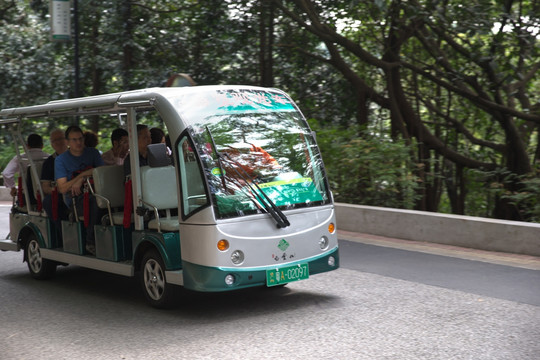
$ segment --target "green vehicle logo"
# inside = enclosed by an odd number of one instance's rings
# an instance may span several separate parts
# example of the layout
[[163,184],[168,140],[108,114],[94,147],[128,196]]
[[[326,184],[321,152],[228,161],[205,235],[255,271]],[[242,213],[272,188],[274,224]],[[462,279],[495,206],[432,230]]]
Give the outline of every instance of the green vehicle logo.
[[281,240],[278,245],[278,248],[282,251],[286,251],[286,250],[289,246],[290,245],[285,239],[281,239]]

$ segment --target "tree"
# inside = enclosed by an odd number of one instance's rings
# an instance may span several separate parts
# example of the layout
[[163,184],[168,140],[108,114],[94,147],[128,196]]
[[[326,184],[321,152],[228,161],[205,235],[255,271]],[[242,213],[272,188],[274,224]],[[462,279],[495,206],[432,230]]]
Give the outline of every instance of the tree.
[[[502,8],[489,1],[463,5],[461,1],[381,1],[365,3],[323,2],[307,0],[282,1],[272,0],[298,31],[307,31],[326,45],[327,57],[315,52],[307,54],[334,67],[347,79],[360,101],[358,108],[358,119],[364,119],[371,103],[387,110],[391,125],[389,131],[394,139],[417,140],[416,162],[420,164],[418,174],[424,183],[422,200],[416,208],[437,211],[436,195],[439,185],[427,176],[435,170],[434,164],[443,164],[446,172],[452,172],[453,178],[464,181],[464,169],[478,169],[489,172],[503,167],[519,177],[532,172],[531,148],[537,146],[532,137],[540,124],[540,114],[531,112],[532,104],[538,101],[540,75],[538,36],[540,27],[537,1],[506,1]],[[510,219],[521,219],[520,210],[500,196],[494,211],[494,216]],[[503,185],[510,191],[520,190],[520,181],[509,181]],[[305,54],[301,44],[288,43],[287,47],[294,47]]]
[[[417,209],[520,219],[533,219],[536,193],[535,171],[540,157],[540,109],[538,97],[540,86],[538,1],[484,0],[463,5],[461,1],[379,0],[373,2],[305,0],[233,0],[178,1],[90,0],[79,2],[79,34],[82,96],[164,85],[172,73],[189,73],[198,85],[227,83],[275,86],[288,92],[316,129],[336,192],[345,198],[388,206],[411,207],[411,200]],[[5,41],[0,44],[0,82],[0,104],[2,108],[34,104],[73,96],[73,52],[71,43],[50,43],[48,31],[48,0],[0,0],[0,33]],[[118,121],[108,118],[81,118],[81,126],[90,128],[105,138]],[[395,172],[389,174],[371,149],[376,149],[390,159]],[[395,193],[395,199],[370,193],[370,187]],[[10,143],[9,134],[2,132],[0,142]],[[25,132],[34,125],[27,122]]]

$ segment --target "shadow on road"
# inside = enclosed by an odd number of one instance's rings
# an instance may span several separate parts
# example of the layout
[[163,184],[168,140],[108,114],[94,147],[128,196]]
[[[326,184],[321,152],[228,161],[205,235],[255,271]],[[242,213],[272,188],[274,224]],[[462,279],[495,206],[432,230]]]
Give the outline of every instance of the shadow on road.
[[55,277],[48,280],[35,280],[26,272],[21,271],[3,275],[3,281],[10,282],[26,301],[33,298],[44,304],[65,304],[64,309],[76,309],[77,304],[98,304],[95,309],[98,313],[100,307],[107,307],[107,312],[113,312],[116,307],[118,311],[149,315],[153,312],[164,315],[178,317],[185,321],[202,321],[219,322],[231,319],[246,318],[271,313],[273,314],[290,311],[308,306],[323,307],[332,307],[339,306],[340,298],[289,287],[290,286],[271,288],[262,287],[215,293],[204,293],[187,290],[181,287],[175,287],[177,303],[171,310],[160,310],[152,308],[145,302],[138,278],[130,278],[74,266],[59,266]]

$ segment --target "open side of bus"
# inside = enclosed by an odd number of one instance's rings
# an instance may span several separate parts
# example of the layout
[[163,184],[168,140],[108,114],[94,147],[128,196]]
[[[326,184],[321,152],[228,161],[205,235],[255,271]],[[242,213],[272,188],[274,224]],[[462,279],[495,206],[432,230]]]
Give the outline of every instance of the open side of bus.
[[[241,88],[211,87],[207,89],[150,89],[76,99],[55,101],[42,105],[0,111],[0,123],[11,130],[17,143],[26,151],[19,131],[21,122],[28,118],[69,117],[94,115],[107,116],[115,115],[124,120],[129,134],[131,175],[127,183],[121,166],[114,165],[95,168],[88,189],[94,196],[104,215],[101,224],[95,226],[96,256],[85,252],[84,214],[75,214],[57,226],[38,205],[30,205],[30,189],[22,187],[27,206],[15,201],[10,216],[10,239],[0,240],[0,250],[24,251],[24,258],[33,277],[43,279],[52,276],[58,264],[71,264],[126,276],[134,276],[139,272],[146,299],[155,307],[169,306],[173,300],[170,284],[200,291],[223,291],[255,286],[273,286],[307,278],[311,275],[336,269],[339,265],[334,211],[329,191],[320,188],[325,186],[324,168],[310,164],[293,166],[301,158],[308,162],[317,156],[315,141],[303,147],[294,138],[305,139],[309,134],[287,134],[286,155],[274,158],[261,148],[261,143],[274,149],[268,140],[260,140],[252,134],[262,133],[260,128],[249,128],[264,122],[264,118],[252,119],[267,110],[270,96],[281,106],[288,100],[285,95],[260,88]],[[172,158],[164,158],[163,145],[149,146],[148,165],[139,166],[136,124],[156,118],[161,120],[172,140]],[[20,170],[20,177],[30,176],[38,199],[44,196],[39,179],[39,163],[29,162],[27,172]],[[252,181],[254,161],[272,173],[271,181]],[[242,150],[229,133],[243,127],[241,137],[251,150]],[[286,118],[271,118],[275,124],[264,129],[280,131]],[[288,101],[286,110],[302,121]],[[207,109],[219,102],[210,116]],[[259,157],[251,161],[253,152]],[[190,115],[198,120],[190,122]]]

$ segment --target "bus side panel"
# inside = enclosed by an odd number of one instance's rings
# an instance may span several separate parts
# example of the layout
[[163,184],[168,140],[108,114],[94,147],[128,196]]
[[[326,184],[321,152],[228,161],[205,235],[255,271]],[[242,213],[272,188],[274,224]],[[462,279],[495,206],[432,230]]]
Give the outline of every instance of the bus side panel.
[[143,231],[134,231],[132,234],[132,244],[134,251],[134,260],[141,260],[148,248],[148,246],[156,248],[160,253],[165,265],[166,270],[177,270],[182,268],[181,251],[180,246],[179,233],[174,232],[166,233],[162,233]]
[[34,216],[30,215],[29,217],[29,221],[36,226],[39,230],[39,232],[43,238],[45,244],[45,248],[53,248],[58,247],[58,243],[55,231],[47,217],[38,216]]
[[[49,248],[54,241],[51,239],[50,226],[47,219],[43,217],[19,213],[10,213],[10,232],[12,241],[17,242],[23,237],[22,233],[27,229],[34,232],[37,236],[41,247],[45,248]],[[23,242],[18,246],[23,247]]]
[[96,254],[96,258],[113,261],[122,261],[131,258],[131,240],[128,247],[126,243],[125,244],[123,226],[94,225],[96,237],[95,242]]
[[28,221],[28,216],[27,214],[15,213],[10,213],[10,236],[13,242],[18,242],[20,234],[20,233],[22,229]]
[[173,270],[180,269],[182,266],[181,250],[179,234],[178,232],[172,232],[168,233],[162,233],[165,247],[167,256],[165,263],[169,265],[167,268],[169,270]]
[[74,254],[81,255],[85,254],[85,246],[86,232],[84,229],[82,222],[74,222],[63,220],[61,222],[62,226],[63,242],[63,251]]

